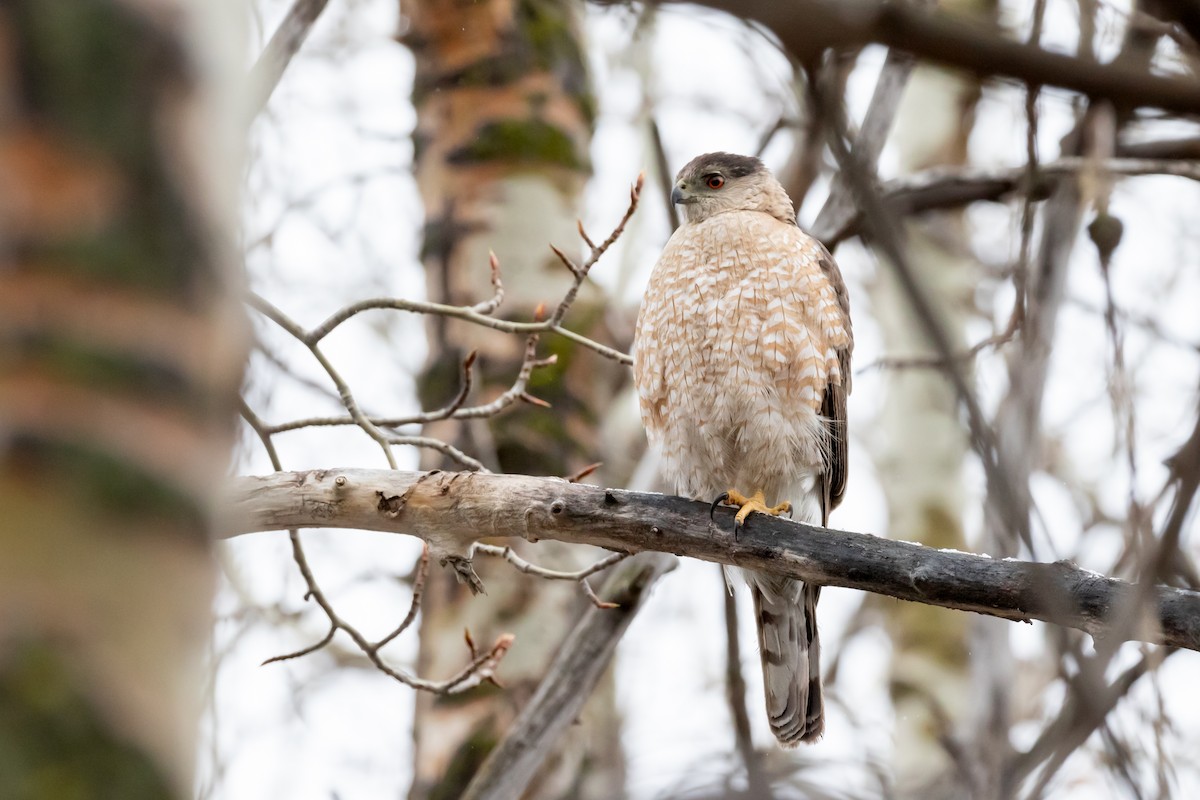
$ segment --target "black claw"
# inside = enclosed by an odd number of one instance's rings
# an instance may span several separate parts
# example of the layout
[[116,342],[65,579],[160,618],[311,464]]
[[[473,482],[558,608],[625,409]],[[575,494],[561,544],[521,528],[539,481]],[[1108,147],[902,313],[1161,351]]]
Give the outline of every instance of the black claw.
[[710,521],[715,522],[715,511],[718,506],[719,505],[728,500],[728,493],[726,492],[718,496],[712,503],[710,507]]
[[745,521],[737,521],[735,517],[735,523],[733,532],[735,544],[739,541],[739,536],[740,532],[745,526]]
[[789,507],[788,511],[787,512],[789,519],[790,520],[794,520],[793,514],[794,510],[794,507]]

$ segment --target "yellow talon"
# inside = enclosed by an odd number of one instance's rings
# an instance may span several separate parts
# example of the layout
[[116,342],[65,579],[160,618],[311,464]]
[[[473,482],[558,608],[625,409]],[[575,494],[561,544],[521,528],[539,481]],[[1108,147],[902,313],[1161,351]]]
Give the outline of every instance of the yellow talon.
[[767,507],[764,494],[761,490],[756,491],[752,497],[747,497],[736,490],[732,489],[726,493],[725,502],[730,505],[741,506],[735,517],[735,527],[741,527],[750,513],[757,512],[777,516],[791,511],[792,506],[789,502],[785,501],[773,507]]

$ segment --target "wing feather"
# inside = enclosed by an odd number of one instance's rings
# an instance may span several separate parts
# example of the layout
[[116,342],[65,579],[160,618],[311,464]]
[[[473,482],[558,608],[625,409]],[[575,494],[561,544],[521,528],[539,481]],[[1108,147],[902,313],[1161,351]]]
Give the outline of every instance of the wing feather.
[[833,288],[842,317],[842,322],[847,335],[845,346],[836,350],[839,365],[840,379],[834,380],[832,376],[825,389],[821,413],[829,421],[829,444],[823,490],[823,515],[826,523],[828,514],[839,505],[844,495],[847,481],[848,448],[847,425],[847,399],[852,387],[851,360],[853,345],[848,292],[839,268],[831,255],[823,245],[816,243],[820,251],[819,264],[822,272]]

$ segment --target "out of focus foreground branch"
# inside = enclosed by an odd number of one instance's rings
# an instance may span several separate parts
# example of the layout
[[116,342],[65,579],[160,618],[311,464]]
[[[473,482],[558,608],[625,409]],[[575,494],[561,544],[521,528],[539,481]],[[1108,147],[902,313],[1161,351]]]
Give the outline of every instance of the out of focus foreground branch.
[[913,601],[1022,621],[1040,620],[1083,630],[1098,638],[1114,636],[1200,650],[1200,593],[1162,585],[1143,595],[1155,606],[1143,612],[1141,625],[1113,624],[1130,618],[1126,603],[1138,601],[1136,586],[1061,562],[1036,563],[944,550],[864,534],[823,529],[755,514],[735,541],[731,510],[720,508],[711,524],[707,505],[677,497],[600,488],[556,479],[514,475],[350,469],[333,469],[236,478],[233,487],[228,535],[289,528],[345,528],[409,534],[425,539],[435,560],[452,567],[473,586],[479,585],[470,560],[471,543],[487,537],[518,537],[588,544],[622,552],[664,552]]
[[[919,58],[982,76],[1013,79],[1031,86],[1056,86],[1130,107],[1152,107],[1185,114],[1200,111],[1200,82],[1189,77],[1156,75],[1117,63],[1102,63],[1061,54],[1007,38],[1001,30],[978,25],[945,12],[931,12],[915,4],[861,0],[801,0],[786,3],[775,0],[685,0],[692,3],[728,13],[756,22],[774,34],[788,53],[802,63],[814,60],[825,48],[862,46],[871,42],[906,52]],[[615,0],[594,0],[602,5]],[[657,0],[661,3],[684,0]]]

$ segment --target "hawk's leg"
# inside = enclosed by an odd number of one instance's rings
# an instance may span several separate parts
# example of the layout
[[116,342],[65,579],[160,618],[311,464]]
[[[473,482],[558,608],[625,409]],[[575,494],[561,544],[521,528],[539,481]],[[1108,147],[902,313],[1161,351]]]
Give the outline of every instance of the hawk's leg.
[[722,503],[740,507],[735,517],[735,537],[745,523],[746,518],[753,512],[763,513],[775,516],[791,512],[792,508],[791,504],[786,501],[772,507],[766,505],[764,493],[759,489],[749,498],[735,489],[730,489],[715,500],[710,509],[710,516],[717,505]]

